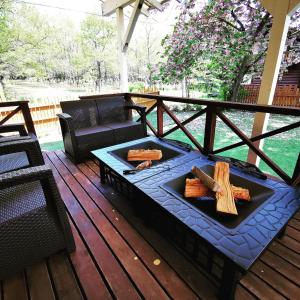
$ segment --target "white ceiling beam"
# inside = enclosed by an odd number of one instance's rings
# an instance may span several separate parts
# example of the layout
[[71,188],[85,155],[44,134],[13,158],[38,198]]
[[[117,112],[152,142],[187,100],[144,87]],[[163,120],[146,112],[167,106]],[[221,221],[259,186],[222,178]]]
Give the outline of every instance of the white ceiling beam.
[[162,7],[161,3],[160,3],[156,0],[146,0],[145,2],[150,8],[151,6],[159,10],[160,11],[162,11]]
[[127,49],[133,33],[136,23],[141,12],[144,1],[145,0],[136,0],[134,6],[128,25],[124,39],[123,47],[122,51],[125,52],[126,52]]
[[123,8],[134,2],[134,0],[106,0],[102,5],[102,15],[104,16],[108,16],[112,14],[116,11],[117,8]]

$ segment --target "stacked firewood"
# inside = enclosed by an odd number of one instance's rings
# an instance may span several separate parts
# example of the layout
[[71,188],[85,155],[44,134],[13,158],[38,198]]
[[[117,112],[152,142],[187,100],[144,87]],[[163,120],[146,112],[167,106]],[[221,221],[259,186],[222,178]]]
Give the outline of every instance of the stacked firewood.
[[191,179],[186,178],[186,182],[184,194],[185,198],[210,197],[216,197],[216,210],[221,213],[231,214],[236,215],[238,214],[236,206],[235,201],[239,200],[246,201],[250,201],[250,195],[249,190],[241,187],[237,187],[231,184],[229,178],[229,164],[224,162],[217,162],[215,166],[214,174],[214,178],[212,178],[201,170],[196,167],[192,167],[192,173],[197,178]]

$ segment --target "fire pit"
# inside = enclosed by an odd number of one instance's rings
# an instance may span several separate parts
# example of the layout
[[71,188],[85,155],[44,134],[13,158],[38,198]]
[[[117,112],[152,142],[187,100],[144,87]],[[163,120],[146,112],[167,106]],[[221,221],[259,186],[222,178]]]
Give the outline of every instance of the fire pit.
[[[236,203],[238,211],[238,216],[221,214],[216,211],[216,201],[213,197],[190,198],[188,199],[183,196],[184,194],[185,182],[186,178],[194,178],[193,174],[189,172],[179,176],[169,181],[162,185],[162,188],[169,192],[181,201],[194,208],[200,211],[207,217],[209,217],[212,221],[217,222],[223,226],[230,229],[235,229],[243,222],[259,207],[267,201],[274,192],[272,189],[247,179],[234,174],[230,174],[230,182],[234,185],[243,187],[249,189],[252,201],[248,202],[237,201]],[[210,165],[201,166],[201,169],[213,178],[214,167]]]
[[132,168],[134,168],[141,162],[139,161],[127,161],[127,155],[129,150],[140,149],[147,149],[152,150],[156,149],[157,150],[161,150],[163,155],[161,160],[156,161],[152,161],[152,165],[155,166],[166,162],[177,157],[184,155],[185,154],[173,148],[168,147],[162,143],[160,143],[153,141],[146,141],[144,142],[135,144],[117,149],[109,152],[110,153],[125,164]]
[[[160,139],[153,137],[144,138],[93,151],[91,152],[99,161],[101,171],[100,174],[101,182],[104,183],[108,179],[110,175],[116,175],[117,180],[121,180],[127,183],[134,183],[170,169],[176,166],[187,163],[194,159],[199,158],[199,151],[189,151],[181,147],[169,144]],[[140,162],[135,161],[127,162],[127,156],[128,150],[132,150],[135,149],[156,149],[162,151],[162,159],[158,161],[152,161],[153,165],[151,168],[145,169],[134,174],[126,175],[122,174],[124,170],[134,170],[135,168]]]
[[[98,150],[92,152],[99,161],[101,181],[110,183],[124,194],[131,200],[139,215],[172,242],[178,243],[181,248],[198,264],[206,270],[208,275],[220,289],[220,294],[224,299],[232,297],[240,274],[246,272],[272,241],[276,237],[281,234],[290,219],[300,206],[300,189],[291,187],[284,183],[269,179],[265,180],[256,178],[234,167],[230,168],[230,179],[232,184],[249,189],[252,199],[250,203],[238,204],[238,216],[229,217],[217,214],[215,210],[215,202],[208,198],[188,200],[183,197],[184,182],[187,177],[191,176],[190,171],[194,165],[212,175],[214,164],[198,151],[186,151],[170,145],[154,137],[150,137],[138,140]],[[146,169],[131,175],[123,175],[124,169],[134,168],[135,164],[127,162],[126,156],[129,149],[146,148],[153,148],[163,150],[164,160],[152,168]]]

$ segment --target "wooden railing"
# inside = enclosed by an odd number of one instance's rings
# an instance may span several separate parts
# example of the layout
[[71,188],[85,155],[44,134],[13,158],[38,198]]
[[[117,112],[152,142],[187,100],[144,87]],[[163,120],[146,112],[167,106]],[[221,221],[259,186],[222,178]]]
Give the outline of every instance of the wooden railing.
[[[12,102],[1,102],[0,105],[0,115],[2,118],[0,121],[0,125],[2,125],[10,120],[16,115],[20,113],[21,113],[28,132],[36,135],[36,133],[29,107],[29,101],[14,101]],[[5,109],[10,108],[7,110]]]
[[[184,98],[180,98],[165,96],[160,96],[131,93],[125,93],[125,97],[129,98],[134,97],[138,97],[148,99],[155,99],[156,103],[146,111],[147,115],[156,108],[157,120],[157,128],[155,128],[147,118],[147,124],[151,131],[158,137],[165,137],[179,128],[187,137],[197,149],[206,155],[220,153],[244,145],[246,145],[260,157],[267,165],[287,183],[292,185],[299,184],[300,178],[300,151],[297,162],[292,176],[291,177],[285,172],[271,159],[260,149],[256,146],[254,142],[300,127],[300,121],[297,121],[292,124],[285,126],[251,138],[247,137],[222,111],[230,109],[230,110],[258,112],[293,116],[300,117],[300,108],[295,108],[260,105],[236,103],[237,102],[225,102]],[[217,117],[233,131],[242,141],[219,149],[214,148],[216,128],[216,121]],[[181,122],[166,104],[171,102],[191,104],[197,104],[205,107],[197,111],[191,116]],[[204,114],[206,115],[204,140],[203,145],[189,132],[186,125]],[[164,119],[163,117],[165,113],[173,120],[176,125],[164,132]]]

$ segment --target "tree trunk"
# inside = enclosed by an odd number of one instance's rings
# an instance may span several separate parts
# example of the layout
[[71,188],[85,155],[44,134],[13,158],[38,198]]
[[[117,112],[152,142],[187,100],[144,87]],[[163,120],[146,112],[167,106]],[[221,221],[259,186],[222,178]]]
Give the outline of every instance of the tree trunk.
[[98,74],[96,82],[96,88],[100,93],[101,89],[101,81],[102,77],[101,68],[101,61],[97,61],[96,64],[97,62],[97,70]]
[[4,76],[0,75],[0,102],[4,102],[6,101],[5,92]]
[[233,101],[236,102],[237,100],[240,89],[241,84],[246,73],[247,69],[247,64],[248,58],[249,57],[245,56],[242,61],[240,66],[239,71],[231,88],[230,91],[228,99],[229,101]]

